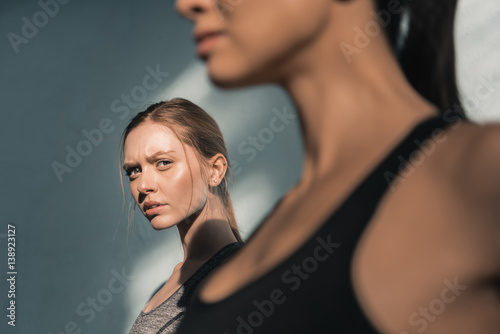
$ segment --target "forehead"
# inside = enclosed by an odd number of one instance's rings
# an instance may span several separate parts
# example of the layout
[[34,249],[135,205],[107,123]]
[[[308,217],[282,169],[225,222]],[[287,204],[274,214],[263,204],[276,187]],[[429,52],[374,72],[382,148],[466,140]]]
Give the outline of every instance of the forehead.
[[157,123],[149,122],[145,122],[136,127],[130,132],[125,141],[124,150],[125,157],[131,156],[149,156],[158,152],[159,151],[167,151],[172,150],[179,154],[183,154],[182,144],[173,131],[168,127]]

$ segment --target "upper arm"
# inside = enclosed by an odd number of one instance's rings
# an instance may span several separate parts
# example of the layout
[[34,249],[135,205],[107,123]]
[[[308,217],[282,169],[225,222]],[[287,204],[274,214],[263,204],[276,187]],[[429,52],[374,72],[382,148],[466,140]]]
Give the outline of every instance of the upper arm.
[[[493,204],[499,204],[500,194],[500,123],[496,123],[481,126],[473,124],[473,128],[467,136],[467,141],[463,146],[457,164],[455,181],[464,187],[464,190],[469,192],[478,198],[482,198],[491,200]],[[499,205],[494,205],[491,209],[498,209]]]
[[[462,203],[472,213],[471,217],[465,227],[464,232],[468,234],[469,238],[477,238],[478,256],[493,256],[496,269],[500,275],[500,122],[486,125],[473,125],[471,130],[467,136],[467,144],[464,144],[455,171],[454,176],[451,182],[455,183],[454,187],[462,199]],[[474,229],[473,235],[468,233]]]
[[[450,320],[458,324],[467,324],[473,333],[500,333],[500,123],[476,126],[469,144],[465,146],[461,161],[462,165],[458,167],[461,172],[457,174],[461,179],[456,182],[462,185],[460,191],[464,192],[465,204],[470,210],[474,219],[469,219],[462,233],[467,235],[474,247],[475,257],[485,266],[478,271],[470,274],[469,291],[464,292],[464,299],[454,307],[451,307]],[[451,322],[448,326],[452,327]]]
[[[456,232],[466,244],[456,245],[454,252],[463,259],[469,259],[462,262],[464,270],[459,277],[459,282],[467,287],[452,303],[444,303],[446,308],[443,314],[437,315],[435,321],[429,321],[429,327],[426,333],[500,333],[500,123],[484,125],[473,125],[458,135],[463,135],[466,140],[460,140],[461,148],[456,160],[451,179],[453,192],[460,198],[460,202],[467,213],[462,220],[455,222]],[[438,301],[431,300],[429,304],[441,305]],[[475,265],[470,263],[474,259]]]

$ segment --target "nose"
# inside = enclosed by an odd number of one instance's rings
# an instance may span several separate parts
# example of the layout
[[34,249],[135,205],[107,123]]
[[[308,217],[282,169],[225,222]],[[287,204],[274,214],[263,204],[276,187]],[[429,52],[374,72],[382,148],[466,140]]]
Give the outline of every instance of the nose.
[[140,178],[137,183],[137,189],[139,193],[145,195],[156,192],[158,190],[156,181],[155,174],[151,172],[148,172],[145,168],[141,173]]
[[179,13],[186,18],[190,20],[195,20],[198,15],[208,12],[210,9],[215,8],[215,3],[219,0],[176,0],[176,8]]

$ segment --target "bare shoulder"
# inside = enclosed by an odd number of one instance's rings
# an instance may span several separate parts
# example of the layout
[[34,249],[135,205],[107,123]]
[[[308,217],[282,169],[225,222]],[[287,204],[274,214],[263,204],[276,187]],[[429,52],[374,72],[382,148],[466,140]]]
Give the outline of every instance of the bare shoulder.
[[451,125],[422,144],[420,157],[416,155],[394,189],[388,192],[377,213],[362,238],[353,261],[353,281],[359,298],[366,312],[381,331],[391,333],[463,333],[500,333],[500,202],[500,124],[481,125],[461,121]]
[[443,145],[445,150],[449,148],[453,156],[449,162],[454,163],[454,166],[450,166],[453,173],[450,180],[458,187],[466,191],[471,195],[483,198],[500,195],[500,123],[491,123],[482,125],[464,122],[455,125],[455,129],[452,129],[448,132],[451,139],[449,145]]
[[463,219],[455,220],[456,231],[465,235],[478,246],[475,250],[477,256],[495,257],[496,268],[500,274],[500,221],[500,123],[478,124],[463,121],[451,126],[446,133],[447,138],[436,149],[436,156],[427,171],[432,174],[431,179],[440,179],[440,186],[448,189],[448,193],[453,194],[455,200],[453,204],[460,207]]
[[[447,232],[436,242],[430,242],[428,246],[434,254],[451,253],[455,256],[444,256],[442,261],[435,262],[446,270],[436,270],[435,278],[443,278],[445,273],[448,278],[444,281],[443,290],[447,287],[449,291],[459,291],[451,287],[460,285],[464,290],[460,300],[452,303],[440,300],[448,309],[446,315],[435,321],[434,327],[429,325],[429,333],[452,332],[459,333],[464,332],[491,333],[500,331],[500,143],[500,123],[478,124],[467,122],[459,122],[450,127],[445,133],[447,137],[440,145],[436,145],[436,156],[425,171],[431,174],[429,180],[441,180],[437,184],[442,188],[441,197],[442,213],[428,218],[436,228],[425,232],[435,234],[440,229]],[[428,188],[424,193],[429,194],[437,189]],[[450,261],[457,263],[448,267]],[[432,303],[441,304],[433,299]]]

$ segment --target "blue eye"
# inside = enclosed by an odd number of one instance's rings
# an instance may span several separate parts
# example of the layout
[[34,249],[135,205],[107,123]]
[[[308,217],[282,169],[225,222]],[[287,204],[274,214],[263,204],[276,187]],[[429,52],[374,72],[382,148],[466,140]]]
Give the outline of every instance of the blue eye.
[[140,168],[138,167],[134,167],[130,168],[126,170],[126,174],[130,177],[131,177],[139,173],[140,172]]
[[166,167],[172,163],[172,161],[166,160],[160,160],[162,161],[158,161],[157,166],[160,167]]

